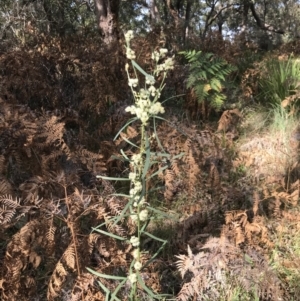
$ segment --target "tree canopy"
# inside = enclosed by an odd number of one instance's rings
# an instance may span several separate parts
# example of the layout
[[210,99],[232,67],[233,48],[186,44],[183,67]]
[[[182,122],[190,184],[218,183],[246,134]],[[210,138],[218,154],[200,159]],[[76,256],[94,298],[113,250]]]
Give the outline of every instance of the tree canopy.
[[264,43],[277,44],[300,36],[300,0],[276,0],[272,1],[264,0],[241,0],[237,1],[231,0],[164,0],[160,1],[154,0],[132,0],[128,1],[114,0],[68,0],[64,1],[54,0],[2,0],[0,6],[0,36],[2,40],[12,39],[18,42],[24,43],[26,39],[26,33],[33,31],[40,33],[64,36],[80,32],[84,33],[99,30],[105,44],[109,44],[118,39],[122,30],[133,29],[139,32],[148,32],[157,26],[167,30],[171,28],[176,29],[176,34],[179,42],[185,44],[191,37],[195,36],[204,39],[213,32],[217,32],[223,39],[232,39],[236,36],[242,36],[244,40]]

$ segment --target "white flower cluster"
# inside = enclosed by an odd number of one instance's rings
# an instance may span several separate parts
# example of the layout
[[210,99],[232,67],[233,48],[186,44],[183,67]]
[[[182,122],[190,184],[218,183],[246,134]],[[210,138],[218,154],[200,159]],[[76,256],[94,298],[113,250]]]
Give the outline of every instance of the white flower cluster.
[[132,236],[130,240],[130,242],[134,247],[138,247],[140,243],[139,240],[139,238],[135,236]]
[[137,261],[136,261],[134,265],[135,270],[137,271],[141,270],[142,266],[141,262]]
[[134,214],[130,215],[131,218],[134,223],[136,223],[138,219],[138,218],[137,214]]
[[143,196],[141,199],[139,195],[137,195],[134,197],[134,201],[133,206],[136,207],[139,205],[141,205],[145,203],[145,199]]
[[160,73],[161,72],[165,72],[171,70],[175,69],[174,68],[174,62],[173,58],[167,58],[164,63],[160,64],[159,63],[156,67],[156,70],[154,72],[156,75]]
[[[141,193],[142,189],[143,188],[142,183],[138,177],[138,174],[135,172],[130,172],[128,176],[129,180],[131,180],[131,183],[132,187],[129,192],[130,196],[134,201],[133,206],[137,207],[138,204],[142,204],[145,203],[145,198],[141,197]],[[143,159],[141,153],[132,155],[131,160],[131,165],[135,171],[140,167],[143,165]]]
[[136,87],[138,84],[138,79],[136,78],[129,78],[128,83],[129,86],[132,87]]
[[139,214],[140,215],[135,214],[131,214],[130,216],[133,222],[135,223],[139,220],[138,219],[141,221],[146,221],[148,218],[148,211],[147,209],[143,209]]
[[161,59],[165,57],[168,52],[168,50],[164,48],[160,48],[158,52],[157,50],[152,53],[151,58],[156,62],[157,62]]
[[128,277],[128,281],[129,280],[131,284],[133,284],[137,282],[137,276],[134,272],[132,275],[131,273]]
[[133,30],[129,30],[125,35],[125,39],[128,44],[134,36]]
[[145,209],[141,210],[141,212],[139,213],[139,217],[140,221],[146,221],[148,218],[148,210],[146,209]]
[[152,77],[147,77],[146,80],[146,84],[149,85],[154,85],[155,83],[155,79]]
[[126,57],[131,60],[134,60],[136,58],[135,53],[130,47],[127,47],[126,50]]
[[129,30],[125,35],[125,40],[127,45],[126,50],[126,57],[131,60],[134,60],[136,57],[135,53],[130,47],[130,43],[131,39],[135,36],[134,35],[132,30]]
[[[148,93],[143,89],[142,88],[139,94],[139,97],[136,98],[136,104],[128,107],[125,110],[125,111],[137,116],[137,118],[141,120],[142,124],[144,124],[145,125],[151,116],[161,113],[163,114],[165,111],[163,107],[160,102],[151,102],[149,98],[145,99],[143,95]],[[151,95],[155,95],[159,96],[160,92],[156,90],[153,85],[149,88],[153,87],[155,89],[150,89],[150,91]]]
[[[143,160],[142,155],[143,154],[139,153],[137,154],[133,154],[131,158],[132,164],[132,165],[137,166],[138,166],[143,163],[142,160]],[[132,173],[131,176],[134,179],[138,176],[134,173]]]
[[148,90],[153,97],[157,96],[158,99],[160,97],[160,93],[159,89],[156,89],[152,84],[148,89]]
[[133,249],[135,250],[131,253],[134,259],[138,259],[140,255],[140,252],[138,248],[135,248],[137,249]]
[[132,181],[132,183],[134,187],[131,189],[130,190],[130,196],[134,197],[135,195],[139,194],[142,190],[142,183],[138,181]]

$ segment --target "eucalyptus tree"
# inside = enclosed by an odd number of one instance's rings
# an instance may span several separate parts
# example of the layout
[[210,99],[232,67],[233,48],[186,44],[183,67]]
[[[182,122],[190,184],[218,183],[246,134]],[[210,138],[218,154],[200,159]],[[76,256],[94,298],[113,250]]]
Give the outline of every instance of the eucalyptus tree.
[[119,34],[119,24],[118,20],[119,18],[119,14],[120,0],[94,0],[96,19],[97,25],[99,29],[105,44],[110,44],[118,40]]
[[14,39],[23,43],[26,38],[26,32],[32,28],[37,31],[62,36],[88,29],[94,31],[98,30],[105,44],[110,45],[119,40],[122,30],[133,29],[138,32],[151,31],[158,26],[164,30],[165,34],[175,34],[178,43],[184,45],[193,34],[204,40],[214,31],[218,32],[222,39],[228,34],[242,36],[245,40],[256,41],[263,41],[270,38],[275,43],[300,36],[300,0],[157,0],[29,0],[0,0],[0,38]]
[[[287,37],[299,37],[300,8],[300,1],[298,0],[233,0],[201,0],[199,1],[192,1],[190,11],[186,20],[189,26],[193,26],[201,38],[205,39],[212,30],[216,30],[223,36],[229,33],[232,35],[241,35],[247,40],[256,40],[262,37],[272,37],[277,43]],[[189,1],[183,1],[186,3],[184,7],[188,8]]]

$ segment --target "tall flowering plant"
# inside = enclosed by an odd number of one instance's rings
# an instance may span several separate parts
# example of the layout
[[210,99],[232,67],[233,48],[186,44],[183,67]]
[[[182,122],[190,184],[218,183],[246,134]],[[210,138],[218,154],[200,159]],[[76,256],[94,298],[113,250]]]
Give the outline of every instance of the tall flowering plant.
[[[160,212],[153,208],[147,200],[147,187],[146,182],[156,174],[148,175],[149,168],[152,164],[152,154],[150,150],[150,136],[149,123],[153,118],[155,130],[155,118],[162,118],[157,115],[165,113],[164,108],[159,100],[163,89],[165,85],[164,82],[168,72],[174,68],[174,62],[172,58],[167,58],[168,49],[162,48],[153,52],[151,57],[155,65],[153,74],[149,74],[142,69],[135,61],[136,55],[130,44],[133,37],[133,31],[129,31],[125,34],[126,48],[126,56],[130,60],[131,66],[127,63],[125,67],[128,78],[128,84],[132,92],[134,99],[134,104],[126,108],[125,111],[130,113],[134,116],[122,127],[117,136],[129,125],[134,122],[140,122],[140,129],[141,141],[139,146],[127,141],[137,148],[136,153],[129,157],[122,151],[123,159],[129,162],[130,172],[127,178],[113,178],[102,176],[97,176],[103,179],[110,180],[126,180],[130,181],[130,187],[129,194],[124,196],[128,199],[128,204],[118,217],[113,217],[112,222],[116,223],[125,217],[129,217],[136,225],[136,233],[128,238],[118,236],[100,229],[101,225],[93,230],[125,242],[131,244],[132,253],[132,261],[127,276],[119,276],[102,274],[89,269],[90,272],[102,278],[118,280],[120,282],[114,292],[110,292],[99,280],[99,284],[107,294],[107,300],[115,300],[119,301],[117,294],[123,286],[129,284],[131,288],[130,295],[130,300],[137,300],[137,286],[142,289],[153,299],[161,299],[165,296],[156,294],[149,288],[145,284],[141,275],[142,270],[153,260],[162,249],[167,242],[146,231],[150,220],[153,218],[153,212]],[[142,258],[141,241],[146,236],[160,242],[161,246],[157,252],[147,262],[143,262]],[[144,83],[144,87],[140,87],[138,76],[139,73],[145,77]],[[156,86],[156,78],[162,75],[162,81]],[[155,131],[153,135],[161,145]],[[130,67],[132,69],[134,76],[130,76]],[[159,170],[161,171],[167,167],[164,167]]]

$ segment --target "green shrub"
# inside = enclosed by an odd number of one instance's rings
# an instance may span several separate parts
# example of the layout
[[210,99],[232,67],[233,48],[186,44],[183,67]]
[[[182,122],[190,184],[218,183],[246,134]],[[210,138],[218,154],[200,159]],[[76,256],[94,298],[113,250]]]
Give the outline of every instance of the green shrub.
[[263,104],[274,106],[283,106],[288,112],[295,113],[299,107],[300,91],[300,64],[299,60],[295,60],[291,55],[287,60],[280,60],[277,58],[273,58],[269,59],[262,64],[262,69],[259,81],[259,85],[260,91],[258,98]]
[[196,95],[199,103],[204,102],[202,101],[207,100],[211,107],[217,110],[221,108],[224,103],[226,99],[226,95],[222,92],[225,85],[226,78],[231,72],[235,70],[235,67],[229,64],[224,60],[215,56],[210,53],[204,53],[200,51],[196,52],[194,49],[193,51],[184,51],[179,54],[183,54],[188,61],[189,65],[189,75],[187,81],[187,88],[191,88],[194,89]]

